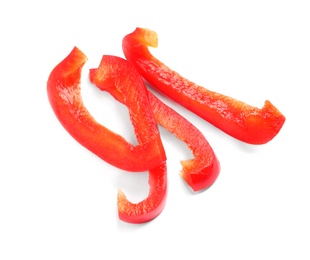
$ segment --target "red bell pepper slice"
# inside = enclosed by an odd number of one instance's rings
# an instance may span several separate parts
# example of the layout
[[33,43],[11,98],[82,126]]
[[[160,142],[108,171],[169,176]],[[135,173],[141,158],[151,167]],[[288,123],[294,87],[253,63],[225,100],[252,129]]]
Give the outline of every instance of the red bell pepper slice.
[[[147,90],[142,78],[131,64],[127,61],[119,57],[114,56],[104,55],[101,61],[98,69],[90,71],[90,79],[95,84],[103,91],[107,91],[116,98],[115,99],[123,103],[134,102],[138,103],[138,106],[132,106],[136,108],[131,115],[132,122],[142,129],[136,137],[141,142],[146,142],[149,140],[158,139],[158,143],[161,139],[148,97]],[[132,223],[140,223],[152,220],[160,214],[164,207],[166,201],[167,185],[167,170],[166,163],[164,160],[161,164],[149,170],[149,183],[150,187],[149,196],[144,200],[136,204],[129,202],[123,192],[119,190],[118,197],[118,206],[119,218],[124,221]],[[142,99],[143,103],[138,101]]]
[[[197,128],[186,119],[170,107],[166,105],[153,94],[149,90],[148,93],[149,101],[153,110],[154,115],[157,122],[171,133],[181,140],[185,142],[192,151],[195,158],[181,162],[182,168],[181,175],[186,182],[195,192],[210,187],[218,177],[220,170],[220,164],[213,150],[207,140]],[[104,56],[102,61],[98,69],[90,69],[90,81],[96,85],[100,90],[105,90],[107,86],[104,78],[100,70],[110,69],[108,63],[103,61],[109,58]],[[127,61],[123,60],[123,70],[129,75],[133,74],[124,67],[132,67],[131,70],[135,70],[132,64]],[[124,103],[124,96],[118,95],[115,92],[114,96],[119,102]]]
[[120,190],[118,192],[118,213],[120,220],[130,223],[137,224],[147,222],[152,220],[158,216],[162,212],[164,208],[166,203],[167,193],[167,169],[166,162],[162,162],[161,164],[154,168],[149,171],[149,184],[150,188],[148,197],[140,202],[136,204],[132,203],[128,201],[124,193]]
[[146,110],[149,105],[147,98],[140,97],[138,93],[129,93],[125,103],[128,107],[138,142],[137,146],[132,145],[121,136],[113,132],[97,122],[91,115],[85,107],[82,100],[80,90],[80,81],[82,68],[88,58],[75,46],[70,54],[53,69],[49,76],[47,84],[47,90],[49,101],[55,114],[68,133],[86,148],[98,156],[105,161],[121,169],[131,171],[145,171],[155,167],[167,159],[165,153],[158,131],[157,125],[152,113],[149,117],[146,111],[143,117],[135,118],[140,107],[144,107]]
[[230,97],[211,91],[196,84],[184,78],[180,75],[166,66],[151,54],[147,46],[157,47],[158,43],[158,38],[156,32],[146,29],[140,28],[136,28],[136,30],[124,37],[122,45],[124,54],[127,60],[133,63],[136,68],[145,80],[156,89],[207,121],[233,137],[249,144],[263,144],[268,142],[276,136],[282,127],[285,121],[285,117],[271,102],[267,100],[261,109],[254,107]]
[[194,191],[199,191],[208,188],[214,183],[218,176],[220,171],[220,164],[212,148],[204,136],[194,125],[170,107],[166,105],[153,94],[149,91],[149,98],[157,122],[175,136],[187,144],[188,148],[192,151],[194,158],[189,160],[185,160],[181,161],[182,169],[180,173],[183,178]]

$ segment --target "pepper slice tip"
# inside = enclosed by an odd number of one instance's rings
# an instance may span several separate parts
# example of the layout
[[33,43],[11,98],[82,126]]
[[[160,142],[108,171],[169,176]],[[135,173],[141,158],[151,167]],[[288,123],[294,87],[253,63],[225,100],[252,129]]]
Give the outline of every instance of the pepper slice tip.
[[220,163],[216,156],[213,153],[213,157],[209,158],[210,163],[201,163],[202,160],[200,158],[196,158],[191,160],[181,161],[182,169],[180,172],[180,175],[185,181],[188,185],[195,192],[204,190],[212,186],[218,177],[220,172]]
[[166,162],[164,162],[149,171],[149,181],[150,189],[149,194],[147,198],[138,203],[132,203],[127,199],[125,194],[123,193],[121,189],[118,190],[117,203],[119,219],[125,222],[133,224],[138,224],[148,222],[159,216],[163,210],[166,204],[167,194],[167,169]]

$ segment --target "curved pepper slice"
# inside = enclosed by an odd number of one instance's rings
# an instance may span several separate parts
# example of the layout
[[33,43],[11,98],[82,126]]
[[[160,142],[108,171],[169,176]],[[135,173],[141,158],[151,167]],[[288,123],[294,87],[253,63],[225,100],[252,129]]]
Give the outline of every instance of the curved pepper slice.
[[[197,128],[181,115],[158,99],[155,95],[148,91],[149,101],[153,110],[154,115],[157,122],[159,124],[173,134],[179,139],[185,142],[192,151],[195,158],[181,162],[182,168],[181,175],[190,187],[195,191],[201,190],[207,188],[212,185],[217,178],[220,171],[220,164],[213,150],[207,140]],[[98,76],[102,74],[99,69],[104,69],[109,64],[101,63],[98,69],[90,69],[90,81],[103,91],[106,87],[106,83],[103,77]],[[114,93],[115,97],[119,102],[124,103],[124,96],[118,95]],[[126,67],[134,66],[127,61]],[[134,67],[132,67],[133,71]]]
[[155,218],[161,213],[164,208],[166,203],[167,193],[167,169],[166,162],[162,162],[161,164],[154,168],[149,171],[149,184],[150,188],[148,197],[142,201],[136,204],[129,202],[121,190],[118,191],[118,214],[120,219],[126,222],[135,224],[142,223],[150,221]]
[[[142,142],[146,142],[150,139],[156,139],[160,142],[160,136],[148,97],[147,90],[142,78],[135,69],[128,61],[116,56],[104,55],[100,63],[99,68],[95,70],[91,70],[90,77],[91,81],[104,91],[108,91],[117,100],[124,104],[129,102],[128,99],[139,104],[131,115],[131,120],[142,129],[137,136],[137,139]],[[160,214],[164,207],[166,199],[167,187],[167,170],[166,163],[164,160],[161,164],[149,170],[149,183],[150,187],[149,196],[144,200],[136,204],[129,202],[121,190],[119,190],[118,197],[118,206],[119,218],[124,221],[132,223],[140,223],[148,221],[154,218]],[[142,99],[143,103],[138,101]]]
[[166,129],[173,134],[179,139],[185,142],[194,155],[193,159],[180,161],[182,166],[181,175],[190,187],[195,191],[203,190],[209,187],[214,183],[218,176],[220,171],[220,164],[211,146],[203,135],[196,127],[170,107],[166,105],[150,92],[149,93],[149,98],[157,122]]
[[[155,167],[167,159],[160,139],[157,134],[158,129],[155,120],[150,115],[140,119],[143,124],[136,124],[134,116],[133,126],[137,136],[138,143],[137,147],[133,145],[120,136],[97,122],[90,114],[84,105],[81,97],[80,86],[81,70],[88,58],[75,46],[70,54],[53,69],[48,79],[47,86],[47,91],[49,100],[55,114],[61,123],[71,136],[86,148],[108,163],[124,170],[133,171],[145,171]],[[140,107],[145,106],[146,100],[142,100],[137,93],[129,95],[125,103],[128,107],[130,115],[136,114]],[[149,127],[144,130],[145,125]]]
[[282,127],[285,121],[285,117],[271,102],[267,100],[261,109],[249,105],[245,103],[232,98],[206,89],[184,78],[180,75],[166,66],[152,55],[148,49],[148,46],[157,48],[158,42],[157,34],[153,31],[141,28],[136,28],[136,30],[123,38],[122,48],[125,56],[128,61],[132,62],[144,79],[152,85],[156,89],[207,121],[233,137],[249,144],[263,144],[268,142],[276,136]]

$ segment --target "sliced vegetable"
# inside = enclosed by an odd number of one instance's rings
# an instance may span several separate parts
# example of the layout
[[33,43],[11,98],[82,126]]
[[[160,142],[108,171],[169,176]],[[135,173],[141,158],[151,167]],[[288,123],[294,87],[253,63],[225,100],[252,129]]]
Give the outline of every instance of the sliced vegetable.
[[[47,84],[47,92],[50,103],[57,117],[69,134],[85,147],[105,161],[121,169],[131,171],[146,171],[155,167],[167,159],[158,131],[156,122],[151,111],[146,93],[145,95],[146,90],[141,89],[142,93],[131,91],[129,85],[133,83],[128,81],[121,93],[125,95],[125,104],[127,105],[138,141],[138,145],[134,146],[122,137],[97,122],[91,115],[84,105],[82,99],[80,89],[80,81],[82,68],[88,58],[75,46],[70,54],[53,69],[49,76]],[[143,113],[139,108],[143,107]],[[136,79],[141,80],[140,76]]]
[[147,222],[152,220],[158,216],[162,212],[164,208],[166,203],[167,193],[167,169],[166,162],[162,162],[161,164],[154,168],[149,171],[149,184],[150,188],[148,197],[140,202],[136,204],[128,201],[124,193],[119,189],[118,196],[118,213],[121,220],[126,222],[135,224]]
[[[192,151],[195,158],[181,162],[182,166],[181,175],[190,187],[195,191],[201,190],[207,188],[212,185],[218,176],[220,171],[220,164],[213,150],[207,140],[197,128],[181,115],[158,99],[155,95],[148,91],[149,102],[150,102],[157,123],[162,126],[181,140],[185,142]],[[104,91],[107,87],[106,81],[102,71],[109,69],[109,71],[111,66],[108,60],[108,57],[104,56],[99,68],[90,70],[90,79],[96,86]],[[131,70],[136,71],[132,64],[122,59],[123,67],[121,71],[132,77],[133,72]],[[124,96],[120,95],[116,92],[113,93],[118,102],[125,103]],[[123,74],[118,76],[122,78]]]
[[268,142],[276,136],[282,127],[285,121],[285,117],[271,102],[267,100],[261,109],[254,107],[230,97],[211,91],[196,84],[188,80],[169,68],[151,54],[147,46],[157,47],[158,43],[158,38],[156,32],[146,29],[140,28],[136,28],[136,30],[124,37],[122,45],[124,54],[127,60],[132,62],[141,75],[150,85],[170,98],[228,134],[233,137],[249,144],[263,144]]
[[[134,108],[130,114],[133,124],[140,129],[137,135],[138,142],[147,142],[150,140],[157,140],[158,143],[161,142],[160,136],[148,97],[148,92],[141,77],[132,65],[127,61],[119,57],[114,56],[104,55],[97,70],[91,70],[90,77],[91,81],[99,87],[102,91],[107,91],[113,95],[115,99]],[[167,169],[165,159],[161,164],[149,170],[149,183],[150,187],[149,196],[144,200],[136,204],[129,202],[121,190],[119,190],[118,197],[118,204],[119,218],[124,221],[132,223],[140,223],[148,221],[154,218],[160,214],[164,207],[166,199],[167,181]]]
[[182,168],[181,175],[190,187],[195,191],[199,191],[208,188],[214,183],[218,176],[220,171],[220,164],[212,148],[204,136],[194,125],[170,107],[166,105],[153,94],[149,91],[149,98],[156,119],[158,123],[181,140],[185,142],[194,155],[194,159],[185,160],[181,161]]

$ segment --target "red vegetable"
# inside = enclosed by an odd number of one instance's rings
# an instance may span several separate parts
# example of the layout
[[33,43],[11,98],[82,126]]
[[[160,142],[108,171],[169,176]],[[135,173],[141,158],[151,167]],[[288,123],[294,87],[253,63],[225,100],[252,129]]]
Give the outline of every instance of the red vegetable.
[[[83,66],[88,59],[79,49],[75,47],[68,56],[53,69],[48,79],[47,88],[48,98],[56,116],[64,127],[78,142],[105,161],[119,168],[130,171],[145,171],[155,167],[166,160],[165,152],[158,132],[157,125],[149,105],[145,89],[140,89],[141,93],[131,89],[130,82],[127,82],[118,94],[126,96],[125,103],[128,108],[138,141],[138,145],[135,146],[128,142],[121,136],[111,131],[102,125],[95,121],[83,104],[80,91],[80,83],[81,71]],[[136,76],[137,80],[142,81],[140,76]],[[145,109],[140,110],[141,106]],[[111,92],[115,91],[112,88]]]
[[191,111],[233,137],[249,144],[263,144],[268,142],[276,136],[282,127],[285,121],[284,115],[274,106],[267,99],[262,109],[256,108],[235,99],[206,89],[184,78],[180,75],[166,66],[152,55],[147,46],[157,47],[158,43],[157,33],[147,29],[137,28],[135,31],[125,36],[122,45],[124,54],[127,60],[133,64],[145,80],[153,87]]
[[162,162],[161,164],[154,168],[149,171],[149,184],[150,188],[148,197],[142,201],[136,204],[132,203],[126,199],[126,197],[123,192],[119,189],[118,196],[118,210],[119,218],[124,221],[135,224],[142,223],[150,221],[159,215],[165,207],[167,195],[167,169],[166,162]]
[[157,122],[166,129],[188,145],[188,148],[192,150],[194,158],[189,160],[181,161],[182,168],[181,175],[190,187],[195,191],[203,190],[209,187],[214,183],[218,176],[220,171],[220,164],[211,146],[201,132],[192,124],[186,119],[171,108],[159,100],[156,96],[149,92],[149,98]]
[[102,158],[120,168],[132,170],[149,170],[150,193],[148,198],[137,204],[133,204],[128,201],[123,193],[119,190],[118,199],[118,204],[119,216],[122,220],[133,223],[139,223],[148,221],[158,216],[163,209],[166,201],[167,179],[166,159],[156,122],[149,103],[146,89],[141,77],[135,70],[126,69],[126,66],[121,65],[120,59],[108,56],[104,57],[99,71],[97,77],[104,81],[105,90],[109,91],[111,94],[121,98],[128,107],[130,113],[130,117],[134,126],[137,138],[139,144],[138,149],[127,142],[120,136],[114,133],[97,123],[91,116],[84,106],[80,94],[80,84],[81,70],[87,58],[79,49],[74,48],[70,54],[52,71],[48,80],[48,97],[56,115],[60,121],[72,136],[83,145]]
[[[164,127],[178,138],[186,143],[193,153],[194,159],[183,161],[181,161],[182,166],[181,175],[190,187],[195,191],[201,190],[211,186],[219,175],[220,165],[218,160],[207,140],[197,128],[174,110],[165,104],[149,91],[148,92],[149,101],[150,103],[157,123]],[[109,69],[108,57],[104,56],[99,68],[90,70],[90,79],[96,86],[104,91],[107,87],[105,79],[102,75],[105,74],[102,71]],[[122,71],[126,72],[127,75],[133,75],[132,71],[128,72],[129,68],[134,71],[135,69],[132,64],[124,60],[120,60],[120,67],[122,62]],[[118,95],[115,92],[114,96],[119,102],[124,103],[124,96]],[[115,61],[121,58],[114,57]],[[122,77],[124,76],[120,75],[118,76]]]
[[[160,141],[160,137],[157,126],[148,97],[147,90],[141,77],[132,65],[127,61],[119,57],[105,55],[102,59],[98,69],[91,70],[90,77],[91,81],[98,86],[101,90],[108,91],[118,100],[124,103],[130,104],[130,107],[136,107],[131,115],[131,119],[137,127],[141,128],[137,137],[138,141],[143,142],[147,142],[154,139]],[[134,204],[128,201],[123,193],[119,190],[118,199],[118,203],[119,219],[132,223],[140,223],[148,221],[158,216],[163,209],[166,201],[167,175],[166,162],[162,160],[162,163],[149,171],[149,183],[150,187],[149,196],[144,200],[138,204]]]

